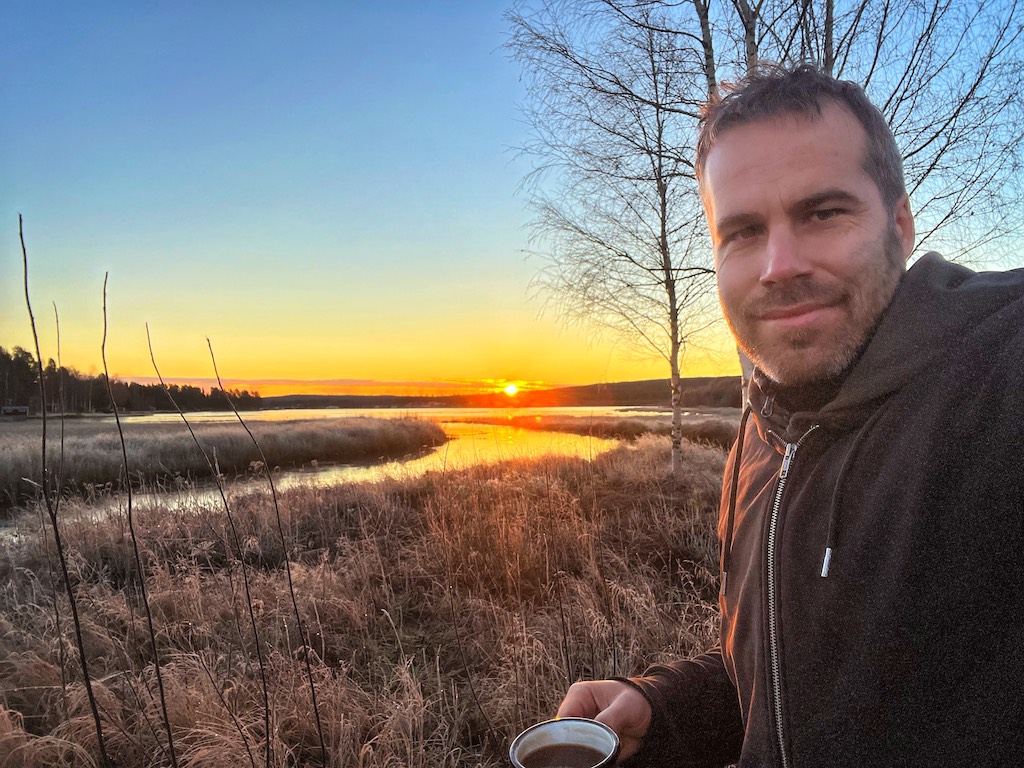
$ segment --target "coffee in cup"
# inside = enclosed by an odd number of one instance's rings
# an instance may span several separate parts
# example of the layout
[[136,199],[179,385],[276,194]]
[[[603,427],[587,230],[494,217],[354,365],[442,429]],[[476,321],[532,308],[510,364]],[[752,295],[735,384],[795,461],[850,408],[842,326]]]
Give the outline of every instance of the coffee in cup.
[[536,724],[525,730],[512,742],[509,753],[513,768],[603,768],[614,765],[619,749],[619,739],[613,730],[602,723],[584,718],[557,718]]

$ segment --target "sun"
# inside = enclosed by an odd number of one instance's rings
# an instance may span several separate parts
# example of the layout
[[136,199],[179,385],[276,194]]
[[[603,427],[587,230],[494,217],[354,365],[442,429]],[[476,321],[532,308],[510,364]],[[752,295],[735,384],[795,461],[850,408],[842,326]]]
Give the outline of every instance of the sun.
[[515,384],[510,383],[503,389],[504,393],[510,397],[514,396],[518,393],[519,389]]

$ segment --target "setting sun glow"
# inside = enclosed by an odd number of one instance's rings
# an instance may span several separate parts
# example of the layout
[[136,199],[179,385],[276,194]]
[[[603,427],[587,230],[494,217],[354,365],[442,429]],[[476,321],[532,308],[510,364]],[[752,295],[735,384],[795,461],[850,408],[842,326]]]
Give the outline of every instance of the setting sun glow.
[[509,384],[505,386],[503,391],[510,397],[515,396],[520,389],[514,384]]

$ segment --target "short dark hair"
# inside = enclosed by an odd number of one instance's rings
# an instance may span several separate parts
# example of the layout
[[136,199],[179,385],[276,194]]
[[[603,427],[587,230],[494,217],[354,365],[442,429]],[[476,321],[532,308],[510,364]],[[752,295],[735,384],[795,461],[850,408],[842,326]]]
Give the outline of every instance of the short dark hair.
[[831,102],[847,109],[861,123],[866,135],[866,148],[863,167],[878,188],[884,203],[891,209],[906,192],[902,158],[891,129],[881,112],[868,98],[861,86],[851,81],[836,80],[809,63],[790,68],[769,64],[762,64],[736,84],[722,84],[727,91],[724,96],[713,97],[705,107],[699,125],[695,169],[698,182],[703,190],[705,165],[709,153],[720,136],[729,129],[771,117],[792,113],[815,119],[819,117],[824,105]]

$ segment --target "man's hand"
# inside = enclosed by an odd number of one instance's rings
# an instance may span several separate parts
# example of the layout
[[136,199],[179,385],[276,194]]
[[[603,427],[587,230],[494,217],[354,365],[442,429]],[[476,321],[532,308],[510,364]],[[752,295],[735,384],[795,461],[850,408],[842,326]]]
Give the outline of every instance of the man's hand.
[[651,708],[644,696],[628,684],[613,680],[574,683],[571,687],[556,713],[558,717],[583,717],[595,719],[611,727],[618,735],[621,743],[620,760],[628,758],[638,751],[651,722]]

